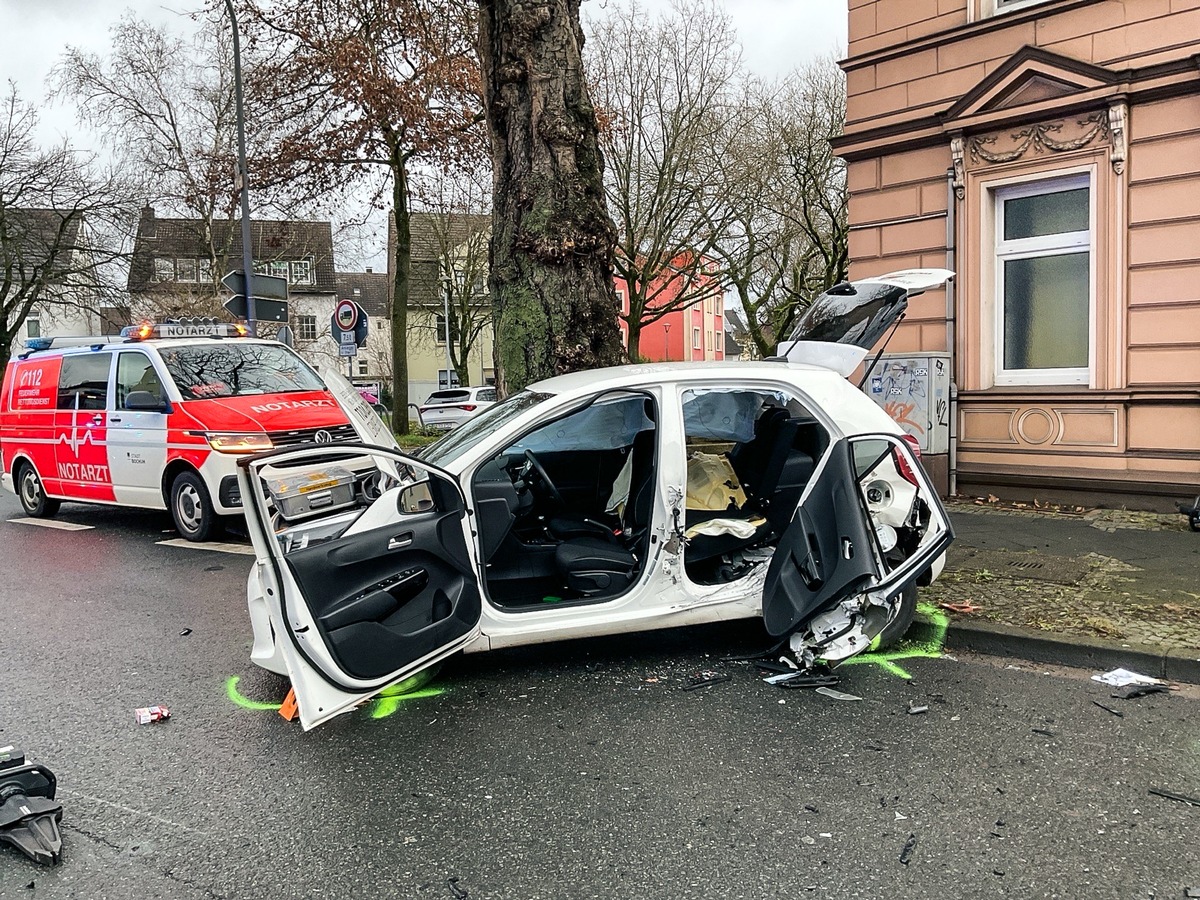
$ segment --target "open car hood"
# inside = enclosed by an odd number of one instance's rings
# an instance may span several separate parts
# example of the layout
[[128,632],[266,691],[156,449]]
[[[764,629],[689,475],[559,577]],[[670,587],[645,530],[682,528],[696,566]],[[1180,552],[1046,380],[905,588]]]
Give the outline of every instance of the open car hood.
[[904,314],[908,305],[908,298],[945,284],[955,273],[944,269],[904,270],[854,282],[835,285],[814,299],[786,342],[779,345],[779,354],[793,361],[810,363],[834,369],[848,376],[867,353]]

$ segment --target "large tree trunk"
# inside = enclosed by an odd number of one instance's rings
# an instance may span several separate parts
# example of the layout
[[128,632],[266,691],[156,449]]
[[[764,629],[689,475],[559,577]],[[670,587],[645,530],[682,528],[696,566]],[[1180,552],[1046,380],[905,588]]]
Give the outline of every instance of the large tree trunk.
[[494,196],[490,283],[495,326],[498,387],[507,395],[539,379],[566,372],[619,363],[623,357],[617,318],[619,311],[611,272],[615,232],[605,204],[596,118],[587,89],[581,59],[583,36],[579,21],[579,0],[479,0],[485,108],[492,137]]
[[636,319],[631,317],[626,321],[627,329],[627,343],[626,348],[629,359],[633,362],[638,362],[642,361],[640,350],[640,334],[642,327],[641,319]]
[[407,315],[408,309],[411,254],[411,240],[409,198],[406,165],[400,160],[393,171],[393,209],[396,243],[393,262],[393,300],[391,312],[392,342],[392,425],[394,432],[401,435],[409,433],[409,396],[407,350]]

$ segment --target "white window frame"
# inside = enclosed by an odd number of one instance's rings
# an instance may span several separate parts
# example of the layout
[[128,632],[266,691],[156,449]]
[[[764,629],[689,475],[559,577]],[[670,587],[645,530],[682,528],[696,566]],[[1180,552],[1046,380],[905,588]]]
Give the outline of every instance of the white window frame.
[[154,282],[174,281],[175,277],[175,264],[173,258],[159,257],[154,259]]
[[979,18],[985,18],[1003,15],[1046,3],[1050,0],[978,0]]
[[701,328],[699,327],[693,326],[692,332],[693,342],[693,349],[697,350],[702,348]]
[[369,375],[369,361],[365,355],[361,355],[357,357],[357,375],[360,377]]
[[298,315],[296,321],[296,327],[295,331],[296,339],[300,341],[316,341],[318,334],[317,317],[314,315]]
[[289,277],[290,283],[298,285],[312,285],[314,282],[313,271],[314,267],[312,258],[304,258],[306,259],[292,260],[289,264]]
[[[991,183],[988,187],[992,196],[994,237],[991,248],[993,275],[993,382],[996,386],[1092,384],[1095,367],[1096,341],[1096,194],[1094,174],[1090,168],[1081,172],[1039,173],[1036,180],[1026,180],[1013,184]],[[1068,368],[1004,369],[1004,261],[1076,253],[1082,250],[1088,251],[1088,363],[1086,367]],[[1088,188],[1088,230],[1007,241],[1003,240],[1004,208],[1008,200],[1081,188]]]
[[[36,314],[32,314],[27,316],[25,323],[26,327],[26,332],[27,338],[32,339],[42,337],[42,324],[40,315]],[[37,333],[34,333],[35,329]]]

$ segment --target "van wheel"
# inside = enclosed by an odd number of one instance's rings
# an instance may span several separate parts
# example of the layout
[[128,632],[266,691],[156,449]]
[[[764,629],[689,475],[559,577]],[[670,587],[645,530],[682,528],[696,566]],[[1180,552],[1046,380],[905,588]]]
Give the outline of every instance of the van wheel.
[[61,505],[61,501],[47,497],[43,484],[34,467],[28,463],[23,463],[17,475],[17,491],[22,507],[30,517],[41,518],[53,517],[58,511]]
[[209,492],[200,477],[192,472],[184,472],[177,476],[172,484],[170,509],[177,529],[184,538],[193,542],[203,542],[216,535],[220,528],[220,520],[214,509]]
[[888,649],[899,643],[911,625],[915,616],[917,601],[917,586],[914,582],[904,589],[900,598],[900,605],[897,615],[893,621],[886,626],[880,636],[879,649]]

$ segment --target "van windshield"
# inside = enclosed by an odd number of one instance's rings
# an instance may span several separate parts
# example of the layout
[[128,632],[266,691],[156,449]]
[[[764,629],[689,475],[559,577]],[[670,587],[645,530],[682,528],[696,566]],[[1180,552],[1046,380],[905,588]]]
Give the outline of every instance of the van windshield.
[[183,399],[205,399],[245,395],[268,394],[324,390],[325,386],[315,372],[287,347],[278,344],[213,342],[165,347],[159,346],[159,352]]

